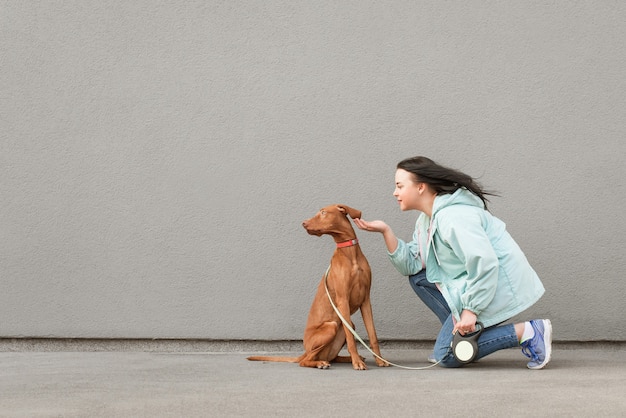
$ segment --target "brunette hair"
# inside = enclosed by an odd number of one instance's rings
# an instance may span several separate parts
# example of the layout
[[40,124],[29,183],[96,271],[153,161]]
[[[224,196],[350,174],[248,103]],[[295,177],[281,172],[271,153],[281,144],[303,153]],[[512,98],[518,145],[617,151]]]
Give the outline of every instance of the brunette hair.
[[413,174],[416,181],[425,183],[429,185],[437,195],[450,194],[456,192],[459,188],[464,187],[482,200],[486,210],[488,200],[485,196],[497,196],[496,193],[484,190],[480,184],[472,177],[460,171],[443,166],[426,157],[420,156],[416,156],[403,160],[397,164],[397,169],[402,169]]

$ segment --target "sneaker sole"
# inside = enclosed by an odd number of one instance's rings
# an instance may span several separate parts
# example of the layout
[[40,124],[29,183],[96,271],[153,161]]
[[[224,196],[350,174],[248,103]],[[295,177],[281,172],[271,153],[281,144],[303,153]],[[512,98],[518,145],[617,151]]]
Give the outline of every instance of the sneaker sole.
[[534,370],[538,370],[544,368],[549,362],[551,358],[552,331],[552,327],[550,319],[542,320],[544,325],[544,333],[543,335],[545,351],[546,354],[543,362],[536,366],[528,366],[528,368]]

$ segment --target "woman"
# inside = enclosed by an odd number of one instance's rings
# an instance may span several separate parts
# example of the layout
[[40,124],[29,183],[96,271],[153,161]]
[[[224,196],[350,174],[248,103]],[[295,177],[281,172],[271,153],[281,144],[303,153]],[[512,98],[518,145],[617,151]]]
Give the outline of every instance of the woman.
[[469,176],[459,171],[444,167],[425,157],[418,156],[401,161],[397,166],[395,177],[396,187],[394,193],[403,211],[412,210],[420,211],[412,241],[407,243],[398,238],[384,221],[353,220],[360,229],[382,233],[392,263],[400,273],[407,276],[414,291],[437,316],[442,324],[434,349],[434,360],[444,367],[458,367],[462,365],[452,354],[451,343],[456,332],[463,335],[476,331],[476,322],[481,322],[485,328],[478,340],[478,359],[499,350],[521,346],[523,354],[530,358],[527,367],[531,369],[542,369],[550,361],[552,330],[550,321],[545,319],[513,324],[499,325],[533,305],[544,294],[544,287],[519,247],[506,230],[503,222],[487,211],[487,193]]

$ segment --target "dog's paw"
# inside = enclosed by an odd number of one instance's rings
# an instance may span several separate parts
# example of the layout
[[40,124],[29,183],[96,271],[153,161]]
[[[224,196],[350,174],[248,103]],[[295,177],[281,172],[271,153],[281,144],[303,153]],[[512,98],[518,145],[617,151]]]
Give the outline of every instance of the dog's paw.
[[362,360],[360,361],[355,361],[352,363],[355,370],[367,370],[367,367],[364,361]]
[[331,364],[325,361],[319,361],[316,367],[319,369],[329,369],[331,366]]
[[391,364],[386,361],[384,361],[382,360],[376,359],[376,364],[377,362],[378,367],[389,367],[390,365]]

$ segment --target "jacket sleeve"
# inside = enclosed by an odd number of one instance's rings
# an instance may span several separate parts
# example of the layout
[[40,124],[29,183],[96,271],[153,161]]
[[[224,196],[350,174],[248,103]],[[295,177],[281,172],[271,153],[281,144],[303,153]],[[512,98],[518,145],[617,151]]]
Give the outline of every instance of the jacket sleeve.
[[464,211],[459,213],[452,207],[442,210],[438,215],[438,230],[442,239],[448,244],[454,253],[463,264],[467,273],[461,295],[462,309],[467,309],[478,315],[489,305],[496,293],[498,283],[499,265],[497,256],[482,224],[483,219],[482,208],[471,212]]
[[422,268],[422,261],[419,253],[419,249],[417,227],[416,223],[416,229],[413,236],[413,240],[408,243],[398,238],[398,245],[396,249],[393,253],[388,253],[389,259],[398,272],[405,276],[413,275],[419,272]]

